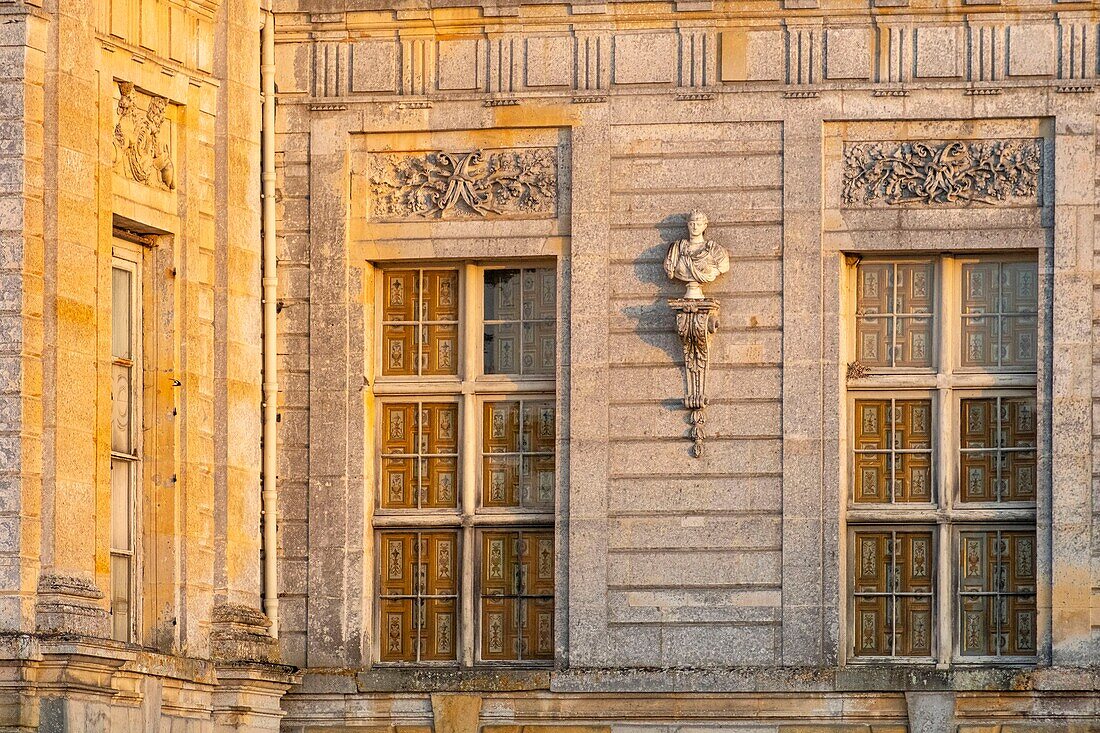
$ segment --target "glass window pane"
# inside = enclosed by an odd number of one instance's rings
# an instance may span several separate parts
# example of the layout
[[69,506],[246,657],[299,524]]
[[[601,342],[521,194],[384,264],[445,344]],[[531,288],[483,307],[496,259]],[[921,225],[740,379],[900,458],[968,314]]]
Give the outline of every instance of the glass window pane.
[[422,374],[427,375],[457,375],[458,357],[458,331],[456,325],[430,325],[423,327],[424,341],[422,352],[423,363]]
[[381,405],[382,456],[379,502],[382,509],[457,508],[459,492],[458,447],[459,416],[457,403],[386,403]]
[[555,478],[554,459],[556,436],[554,402],[548,399],[514,400],[485,403],[482,452],[482,507],[519,507],[548,510],[554,507]]
[[459,274],[457,269],[408,270],[383,270],[382,345],[382,376],[457,375],[460,358],[458,352]]
[[458,637],[458,621],[459,549],[457,532],[453,530],[431,531],[385,531],[380,534],[379,552],[382,566],[379,591],[380,646],[379,657],[382,662],[415,662],[419,661],[452,662],[457,659]]
[[484,371],[488,374],[548,375],[554,373],[556,362],[556,272],[551,268],[518,269],[485,271],[484,308]]
[[1035,397],[1030,395],[1018,397],[997,397],[965,399],[961,401],[960,432],[960,498],[962,502],[1034,501],[1036,493],[1036,428]]
[[894,286],[893,288],[894,266],[890,263],[875,263],[869,262],[859,264],[857,275],[857,312],[862,315],[879,314],[888,314],[893,312]]
[[856,359],[868,367],[928,368],[932,366],[935,351],[933,314],[935,301],[934,266],[932,262],[863,262],[857,268],[856,318]]
[[552,529],[534,530],[487,530],[482,533],[482,553],[480,617],[480,655],[483,660],[553,659],[553,643],[554,544]]
[[111,467],[111,550],[131,551],[131,537],[133,477],[134,464],[129,461],[117,459],[112,459]]
[[484,305],[484,317],[486,321],[518,321],[520,317],[520,271],[516,269],[494,269],[485,271]]
[[933,656],[934,622],[935,556],[934,536],[931,530],[865,530],[855,532],[856,564],[853,583],[854,605],[854,638],[853,651],[856,656]]
[[415,375],[417,371],[417,339],[418,327],[413,325],[391,326],[383,326],[383,367],[382,371],[384,376],[407,375]]
[[425,270],[423,274],[424,290],[423,304],[424,320],[432,322],[458,322],[458,270]]
[[113,363],[112,368],[111,395],[112,402],[111,449],[117,452],[130,454],[134,453],[132,416],[133,412],[133,387],[132,382],[133,368],[125,364]]
[[519,342],[520,323],[503,323],[501,324],[487,324],[484,328],[484,370],[486,374],[514,374],[519,372],[517,357],[521,350]]
[[537,321],[523,324],[522,335],[522,373],[526,375],[552,375],[555,369],[556,345],[556,323],[552,321]]
[[111,555],[111,609],[113,638],[120,641],[130,641],[132,624],[131,613],[131,557],[123,555]]
[[412,322],[416,320],[417,304],[419,297],[419,272],[415,270],[385,270],[383,276],[383,289],[384,293],[383,320],[389,322],[397,321],[402,322]]
[[1037,352],[1037,297],[1038,285],[1037,264],[1033,262],[1004,262],[992,260],[963,264],[962,331],[960,360],[963,367],[992,368],[1002,367],[1030,369],[1035,367]]
[[960,536],[959,626],[960,638],[960,652],[965,656],[1033,656],[1036,648],[1035,563],[1035,533],[1031,530],[984,530],[963,532]]
[[932,401],[928,399],[861,399],[855,401],[855,416],[853,476],[853,500],[857,503],[878,503],[905,502],[928,503],[934,501],[933,449],[932,438],[933,422]]
[[132,359],[132,326],[131,322],[133,298],[131,293],[132,285],[132,273],[128,270],[120,268],[113,268],[112,273],[112,356],[121,359]]

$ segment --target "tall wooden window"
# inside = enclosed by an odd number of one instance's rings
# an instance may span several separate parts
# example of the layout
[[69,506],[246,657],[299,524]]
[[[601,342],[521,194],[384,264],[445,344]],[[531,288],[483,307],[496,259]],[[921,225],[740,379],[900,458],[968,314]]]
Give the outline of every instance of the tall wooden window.
[[112,269],[111,292],[111,442],[110,541],[111,613],[113,637],[121,642],[136,640],[138,604],[135,591],[138,587],[137,508],[141,472],[141,406],[142,382],[141,327],[142,321],[140,263],[140,249],[116,239]]
[[1033,659],[1036,653],[1035,502],[1038,489],[1036,382],[1038,275],[1035,258],[1001,255],[882,259],[865,257],[850,272],[852,320],[847,397],[848,654],[854,661],[900,659],[935,662]]
[[440,265],[382,267],[378,277],[379,346],[375,382],[378,469],[373,521],[377,561],[377,659],[380,663],[466,666],[501,663],[547,663],[554,657],[554,524],[557,422],[555,393],[557,306],[556,272],[550,264],[524,263],[520,266]]

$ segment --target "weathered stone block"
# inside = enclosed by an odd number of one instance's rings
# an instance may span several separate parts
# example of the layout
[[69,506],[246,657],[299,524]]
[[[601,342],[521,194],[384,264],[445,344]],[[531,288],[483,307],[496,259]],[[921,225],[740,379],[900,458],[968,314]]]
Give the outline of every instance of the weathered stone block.
[[948,26],[946,27],[921,27],[915,30],[915,77],[920,78],[957,78],[961,73],[960,53],[962,28]]
[[479,43],[475,40],[442,40],[438,42],[437,86],[440,91],[459,91],[476,89],[479,83],[480,69]]
[[768,30],[729,29],[721,33],[721,45],[720,80],[724,82],[747,81],[777,81],[783,79],[785,67],[783,33],[780,29]]
[[397,90],[397,43],[391,40],[372,40],[352,43],[349,48],[350,59],[350,88],[353,93],[390,92]]
[[1007,31],[1008,74],[1013,77],[1030,76],[1051,76],[1055,74],[1057,66],[1057,27],[1052,24],[1011,25]]
[[678,40],[676,34],[665,32],[654,33],[629,33],[619,34],[614,37],[613,56],[613,80],[615,84],[625,85],[634,84],[655,84],[670,83],[675,80],[678,55]]
[[526,85],[532,87],[553,87],[570,85],[573,77],[573,39],[568,36],[533,36],[525,40],[526,57],[525,70]]
[[871,47],[872,37],[869,29],[861,26],[851,28],[828,28],[825,32],[825,78],[832,80],[865,80],[869,78],[871,69]]

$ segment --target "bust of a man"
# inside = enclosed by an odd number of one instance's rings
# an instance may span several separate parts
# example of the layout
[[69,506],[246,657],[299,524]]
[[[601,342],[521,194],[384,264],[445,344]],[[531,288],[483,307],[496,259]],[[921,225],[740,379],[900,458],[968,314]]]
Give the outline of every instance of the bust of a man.
[[729,270],[729,256],[725,249],[713,241],[704,237],[708,222],[707,216],[701,210],[692,210],[687,225],[689,237],[675,241],[670,245],[665,261],[664,267],[668,278],[686,283],[686,299],[699,299],[704,298],[700,284],[714,281],[718,276]]

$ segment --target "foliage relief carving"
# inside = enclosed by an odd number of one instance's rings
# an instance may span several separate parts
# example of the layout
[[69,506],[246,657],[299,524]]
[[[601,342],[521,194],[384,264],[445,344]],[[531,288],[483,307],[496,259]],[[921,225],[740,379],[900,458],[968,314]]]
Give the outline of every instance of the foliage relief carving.
[[377,220],[399,220],[413,218],[482,218],[491,216],[526,217],[555,216],[557,209],[557,149],[552,147],[484,151],[480,149],[467,152],[435,152],[379,156],[370,178],[370,218]]
[[891,205],[917,204],[945,206],[964,206],[972,204],[996,205],[1015,199],[1037,199],[1042,161],[1042,141],[1038,139],[1010,139],[993,141],[920,141],[851,143],[844,146],[845,162],[843,200],[847,205],[872,205],[879,202]]

